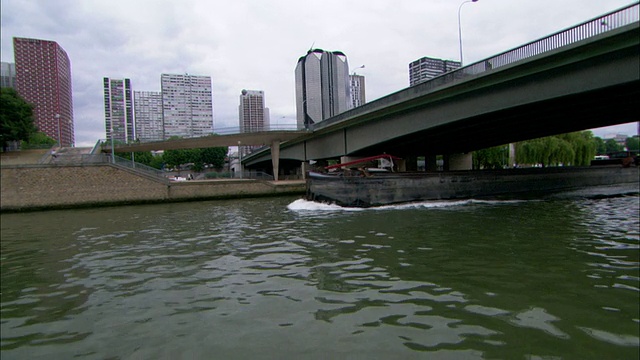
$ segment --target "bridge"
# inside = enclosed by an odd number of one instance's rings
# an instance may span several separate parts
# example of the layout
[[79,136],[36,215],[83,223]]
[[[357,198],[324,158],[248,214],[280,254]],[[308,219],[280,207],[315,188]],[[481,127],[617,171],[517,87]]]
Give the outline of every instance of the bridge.
[[[315,160],[376,155],[384,152],[402,157],[466,153],[483,148],[557,134],[636,121],[640,118],[640,37],[638,20],[639,4],[634,4],[532,42],[445,74],[430,81],[407,88],[313,125],[310,133],[282,144],[279,154],[282,163]],[[267,150],[249,155],[244,161],[247,166],[260,167],[272,156]]]
[[[409,157],[460,154],[498,145],[557,134],[636,121],[640,118],[640,40],[639,13],[640,5],[636,3],[448,73],[421,84],[407,88],[315,124],[305,131],[249,133],[116,146],[115,151],[136,151],[238,145],[268,145],[263,150],[252,153],[243,160],[245,166],[273,170],[277,180],[278,167],[295,168],[305,161],[376,155],[384,152],[402,157]],[[112,151],[107,143],[101,151]]]

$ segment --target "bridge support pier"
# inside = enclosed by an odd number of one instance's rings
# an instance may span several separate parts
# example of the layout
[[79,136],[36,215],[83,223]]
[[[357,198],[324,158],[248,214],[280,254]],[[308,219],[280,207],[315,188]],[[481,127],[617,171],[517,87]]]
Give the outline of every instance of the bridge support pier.
[[279,169],[279,159],[280,145],[280,141],[278,140],[274,140],[271,144],[271,154],[273,171],[274,181],[278,181]]
[[425,171],[429,172],[430,171],[436,171],[438,170],[437,161],[437,156],[435,155],[425,155]]
[[417,171],[418,169],[418,160],[416,156],[409,156],[404,159],[405,161],[405,165],[406,171]]
[[508,146],[509,159],[509,163],[508,165],[509,167],[513,167],[516,163],[516,158],[515,145],[514,143],[510,143]]
[[358,160],[362,158],[362,157],[343,156],[342,156],[340,158],[340,162],[341,164],[349,162]]
[[465,153],[463,154],[452,154],[444,155],[444,170],[452,170],[450,171],[459,170],[471,170],[473,165],[472,160],[472,153]]

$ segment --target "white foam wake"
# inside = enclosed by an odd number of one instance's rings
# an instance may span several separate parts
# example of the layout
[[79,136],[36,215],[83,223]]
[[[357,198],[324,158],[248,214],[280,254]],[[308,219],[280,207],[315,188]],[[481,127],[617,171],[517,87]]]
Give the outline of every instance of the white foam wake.
[[287,206],[288,209],[294,211],[361,211],[365,210],[364,208],[348,207],[344,207],[334,204],[330,204],[310,201],[302,199],[298,199],[293,202]]
[[367,208],[351,207],[345,207],[334,204],[330,204],[298,199],[287,206],[288,209],[294,211],[311,211],[315,212],[326,211],[367,211],[392,210],[415,209],[445,208],[469,205],[474,204],[482,204],[495,205],[522,202],[522,200],[477,200],[473,199],[459,200],[438,200],[426,201],[398,204]]

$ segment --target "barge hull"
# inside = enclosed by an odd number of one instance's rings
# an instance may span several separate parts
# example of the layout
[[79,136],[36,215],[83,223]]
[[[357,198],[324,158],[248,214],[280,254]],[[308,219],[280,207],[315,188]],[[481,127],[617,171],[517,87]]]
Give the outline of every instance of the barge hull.
[[307,182],[307,200],[329,202],[344,206],[367,207],[428,200],[479,198],[522,199],[539,197],[555,193],[592,187],[628,184],[638,188],[640,171],[638,167],[623,168],[619,166],[599,166],[595,167],[565,167],[510,169],[500,170],[399,173],[378,173],[368,177],[310,173]]

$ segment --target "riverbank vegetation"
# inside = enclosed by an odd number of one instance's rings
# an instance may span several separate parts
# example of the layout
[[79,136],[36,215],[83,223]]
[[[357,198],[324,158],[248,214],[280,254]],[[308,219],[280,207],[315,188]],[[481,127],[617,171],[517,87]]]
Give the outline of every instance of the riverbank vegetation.
[[[624,146],[613,139],[607,139],[606,141],[599,137],[594,137],[592,131],[581,131],[535,139],[515,143],[512,147],[515,151],[515,159],[512,155],[510,160],[510,145],[503,145],[480,150],[473,153],[473,167],[477,169],[496,169],[521,165],[526,166],[587,166],[595,156],[613,153],[625,150],[637,152],[640,148],[638,136],[628,137]],[[509,163],[515,160],[514,164]]]
[[184,149],[174,150],[167,150],[161,153],[144,152],[124,153],[119,153],[119,156],[131,160],[132,158],[137,162],[158,169],[174,169],[189,164],[189,168],[195,172],[200,172],[206,168],[221,169],[225,166],[226,155],[228,151],[228,147],[215,147],[211,148]]
[[30,137],[38,131],[34,123],[33,112],[33,106],[25,101],[13,88],[0,88],[0,142],[2,146],[2,150],[6,151],[9,144],[13,142],[28,141]]

